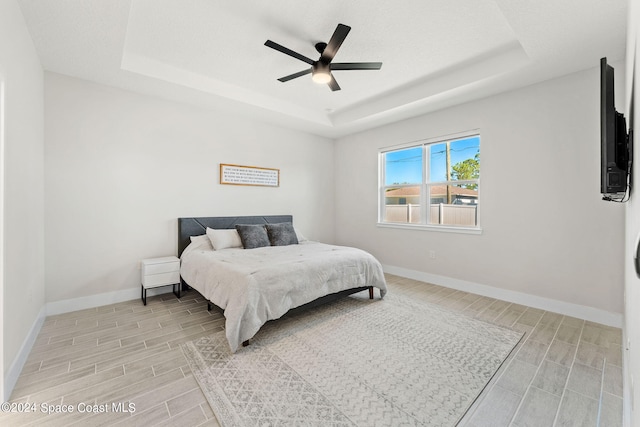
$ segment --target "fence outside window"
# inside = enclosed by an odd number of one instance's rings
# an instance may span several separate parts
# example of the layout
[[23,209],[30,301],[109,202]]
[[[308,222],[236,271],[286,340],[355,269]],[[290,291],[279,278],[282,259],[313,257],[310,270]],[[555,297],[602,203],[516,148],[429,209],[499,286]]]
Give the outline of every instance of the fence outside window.
[[[473,227],[477,226],[477,205],[459,205],[439,203],[430,205],[430,224]],[[397,205],[385,205],[384,222],[394,223],[421,224],[421,206],[413,204]]]

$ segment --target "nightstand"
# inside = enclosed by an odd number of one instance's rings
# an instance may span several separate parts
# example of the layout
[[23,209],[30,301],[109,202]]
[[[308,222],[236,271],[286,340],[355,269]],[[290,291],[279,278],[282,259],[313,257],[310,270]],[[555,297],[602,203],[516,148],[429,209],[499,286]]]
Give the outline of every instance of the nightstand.
[[145,306],[147,289],[164,286],[173,285],[173,292],[180,299],[180,260],[174,256],[170,256],[158,258],[146,259],[141,261],[141,298]]

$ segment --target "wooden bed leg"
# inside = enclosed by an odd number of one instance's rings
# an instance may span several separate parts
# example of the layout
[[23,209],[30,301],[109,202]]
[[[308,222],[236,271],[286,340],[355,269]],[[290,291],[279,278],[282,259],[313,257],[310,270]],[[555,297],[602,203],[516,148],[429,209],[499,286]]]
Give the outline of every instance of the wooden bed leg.
[[372,286],[370,286],[369,289],[369,298],[372,299],[374,298],[374,291]]
[[208,311],[211,311],[212,307],[212,305],[210,301],[207,301],[207,305]]
[[247,340],[243,342],[242,345],[244,347],[249,346],[250,344],[249,340]]

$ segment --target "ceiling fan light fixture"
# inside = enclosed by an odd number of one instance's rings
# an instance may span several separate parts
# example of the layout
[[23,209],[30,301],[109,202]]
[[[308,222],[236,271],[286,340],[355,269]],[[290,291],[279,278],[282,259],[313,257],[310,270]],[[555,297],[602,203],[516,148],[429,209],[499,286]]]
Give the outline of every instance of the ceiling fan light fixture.
[[319,62],[312,67],[312,79],[315,83],[320,84],[326,84],[331,81],[331,77],[330,68],[328,64],[323,64]]

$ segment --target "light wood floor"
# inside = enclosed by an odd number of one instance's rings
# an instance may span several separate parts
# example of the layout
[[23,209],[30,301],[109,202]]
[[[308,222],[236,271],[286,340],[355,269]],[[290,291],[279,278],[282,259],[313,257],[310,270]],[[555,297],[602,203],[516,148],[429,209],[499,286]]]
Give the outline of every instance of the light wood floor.
[[[217,421],[188,367],[179,344],[223,329],[224,319],[219,309],[208,313],[206,302],[194,291],[188,291],[180,301],[171,294],[149,297],[147,307],[137,300],[47,317],[11,396],[14,409],[25,406],[31,413],[0,413],[0,426],[48,425],[70,426],[109,425],[132,426],[136,425],[217,426]],[[622,355],[620,330],[578,319],[394,276],[387,275],[389,291],[416,299],[436,303],[462,313],[524,332],[525,336],[460,424],[466,427],[492,426],[622,426]],[[75,412],[63,413],[64,405],[70,405]],[[116,412],[118,403],[130,412]],[[51,407],[52,415],[42,410]]]

